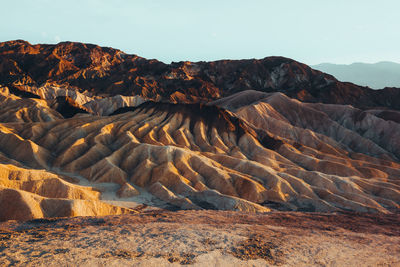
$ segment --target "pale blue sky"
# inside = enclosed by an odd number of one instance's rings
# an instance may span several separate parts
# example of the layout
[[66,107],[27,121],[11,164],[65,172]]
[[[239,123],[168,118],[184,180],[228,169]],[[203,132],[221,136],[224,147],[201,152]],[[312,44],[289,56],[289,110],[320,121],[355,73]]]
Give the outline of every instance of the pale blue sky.
[[204,0],[200,1],[180,0],[145,0],[141,1],[111,0],[0,0],[2,10],[0,18],[0,41],[23,39],[33,43],[56,43],[60,41],[77,41],[109,46],[148,58],[155,58],[165,62],[187,60],[192,61],[226,59],[259,58],[274,55],[286,56],[308,64],[315,64],[323,62],[339,63],[391,61],[400,62],[400,0],[394,0],[258,0]]

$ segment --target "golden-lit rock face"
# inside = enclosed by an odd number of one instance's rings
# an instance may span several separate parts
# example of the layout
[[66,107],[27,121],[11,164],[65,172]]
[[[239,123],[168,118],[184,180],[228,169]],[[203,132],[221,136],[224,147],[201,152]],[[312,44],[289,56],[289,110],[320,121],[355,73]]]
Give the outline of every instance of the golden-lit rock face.
[[[121,186],[118,194],[123,198],[140,194],[129,183],[146,190],[161,200],[184,209],[198,209],[205,208],[252,211],[269,211],[268,206],[281,209],[323,211],[350,210],[369,212],[387,212],[399,208],[400,198],[400,165],[397,161],[399,142],[389,131],[398,131],[398,125],[380,119],[381,128],[365,132],[363,137],[357,131],[363,131],[363,124],[377,118],[368,114],[361,119],[354,116],[352,107],[315,104],[305,104],[280,94],[260,95],[250,91],[214,104],[230,107],[233,113],[217,107],[194,104],[175,104],[147,102],[136,108],[122,109],[111,116],[82,116],[45,122],[0,124],[0,149],[3,162],[10,164],[2,167],[4,171],[2,186],[7,188],[4,194],[23,199],[40,204],[28,204],[29,216],[45,216],[50,213],[36,211],[42,202],[42,198],[88,200],[80,203],[98,203],[100,193],[89,188],[72,184],[61,179],[57,175],[78,176],[90,183],[115,183]],[[118,213],[123,211],[107,207],[97,209],[89,208],[88,214]],[[85,209],[74,212],[72,207],[65,215],[85,213]],[[31,179],[27,181],[14,174],[8,176],[6,172],[18,174]],[[238,99],[258,99],[242,104]],[[11,164],[19,165],[18,170],[9,170]],[[373,133],[382,130],[384,134]]]
[[[361,109],[348,105],[340,105],[347,91],[343,89],[345,85],[335,81],[336,88],[326,87],[319,100],[317,90],[326,77],[315,84],[314,75],[326,75],[315,72],[307,72],[307,66],[286,59],[276,58],[260,61],[192,63],[186,62],[168,65],[124,54],[120,51],[82,44],[66,43],[55,46],[34,46],[20,41],[0,44],[0,57],[7,58],[0,65],[0,220],[14,219],[23,220],[35,218],[65,216],[91,216],[137,212],[130,203],[135,203],[181,209],[209,209],[266,212],[272,209],[327,212],[349,210],[361,212],[397,212],[400,206],[400,114],[392,102],[369,109]],[[245,84],[256,88],[254,75],[263,76],[271,64],[272,71],[264,82],[279,91],[281,87],[288,86],[292,98],[280,92],[269,93],[238,88]],[[127,72],[139,74],[148,80],[135,82],[142,85],[141,94],[127,89],[127,82],[120,82],[118,76]],[[350,98],[360,107],[378,103],[385,100],[367,100],[372,94],[366,89],[351,85],[358,88]],[[306,83],[306,94],[296,93],[292,89],[300,80]],[[41,66],[28,65],[30,56],[40,61],[44,55],[48,57]],[[235,73],[235,69],[240,72],[238,81],[221,79]],[[109,79],[114,79],[118,89],[115,94],[109,87]],[[44,68],[50,62],[56,62],[50,69]],[[330,93],[334,94],[332,102],[327,100]],[[8,65],[11,58],[19,64]],[[13,77],[22,78],[6,84]],[[18,58],[21,53],[27,54],[26,58]],[[277,64],[283,60],[289,65]],[[314,103],[300,102],[307,99]],[[302,96],[313,95],[313,99]],[[22,79],[25,72],[30,74]],[[389,95],[382,91],[377,94]]]
[[92,216],[128,214],[133,212],[128,209],[114,206],[98,201],[90,200],[55,198],[45,198],[36,194],[30,193],[24,190],[19,190],[0,186],[0,203],[2,203],[2,207],[0,211],[0,221],[9,220],[28,220],[37,218],[52,217]]
[[30,98],[22,98],[9,93],[8,87],[0,87],[0,122],[25,122],[46,121],[50,121],[63,118],[60,114],[51,108],[45,100]]
[[55,174],[44,170],[28,169],[10,164],[0,164],[0,201],[1,205],[0,214],[0,221],[12,219],[17,220],[25,220],[37,218],[48,217],[84,216],[97,215],[122,214],[133,213],[128,209],[109,205],[100,201],[100,192],[96,191],[89,187],[81,186],[65,181],[65,177],[62,178]]

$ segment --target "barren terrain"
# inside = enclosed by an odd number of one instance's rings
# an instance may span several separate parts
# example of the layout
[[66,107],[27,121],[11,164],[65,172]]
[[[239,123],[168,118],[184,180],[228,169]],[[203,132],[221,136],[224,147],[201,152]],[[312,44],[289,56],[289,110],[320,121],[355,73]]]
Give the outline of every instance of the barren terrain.
[[167,266],[171,265],[226,266],[400,266],[400,137],[400,88],[376,90],[338,81],[334,77],[287,58],[273,57],[256,60],[225,60],[210,62],[181,62],[168,64],[127,54],[115,49],[88,44],[65,42],[54,45],[32,45],[24,41],[0,42],[0,265],[35,266]]
[[199,266],[400,266],[400,215],[374,215],[349,213],[337,214],[278,212],[260,214],[224,211],[151,211],[136,215],[128,215],[97,217],[86,217],[51,219],[40,219],[20,223],[11,221],[0,224],[0,264],[19,266],[122,266],[176,266],[180,265]]

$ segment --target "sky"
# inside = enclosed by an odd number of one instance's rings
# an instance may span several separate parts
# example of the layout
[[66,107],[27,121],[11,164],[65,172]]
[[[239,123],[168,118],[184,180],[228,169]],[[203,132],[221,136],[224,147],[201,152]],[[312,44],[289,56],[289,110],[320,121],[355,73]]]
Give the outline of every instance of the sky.
[[244,0],[240,1],[234,0],[125,0],[0,0],[2,8],[0,19],[0,41],[23,39],[33,44],[40,43],[57,43],[61,41],[75,41],[117,48],[127,53],[160,60],[166,63],[173,61],[207,61],[223,59],[263,58],[269,56],[285,56],[310,65],[326,62],[341,64],[349,64],[355,62],[375,63],[381,61],[391,61],[400,63],[400,0],[392,0]]

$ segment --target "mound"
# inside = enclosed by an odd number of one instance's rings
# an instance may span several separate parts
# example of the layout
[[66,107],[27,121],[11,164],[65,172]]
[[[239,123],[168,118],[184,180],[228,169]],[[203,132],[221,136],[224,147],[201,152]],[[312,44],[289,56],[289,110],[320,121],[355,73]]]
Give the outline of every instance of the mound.
[[87,200],[56,199],[48,198],[44,198],[34,194],[19,190],[7,188],[0,186],[0,202],[3,205],[0,211],[0,221],[9,220],[28,220],[37,218],[58,217],[87,216],[116,215],[134,213],[131,210],[113,206],[99,201]]
[[62,115],[50,107],[46,101],[32,98],[22,98],[15,95],[11,93],[7,87],[0,87],[0,122],[4,123],[9,122],[32,122],[51,121],[63,118]]

